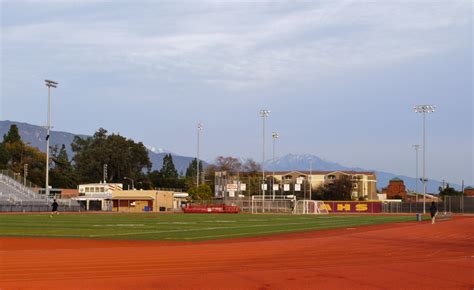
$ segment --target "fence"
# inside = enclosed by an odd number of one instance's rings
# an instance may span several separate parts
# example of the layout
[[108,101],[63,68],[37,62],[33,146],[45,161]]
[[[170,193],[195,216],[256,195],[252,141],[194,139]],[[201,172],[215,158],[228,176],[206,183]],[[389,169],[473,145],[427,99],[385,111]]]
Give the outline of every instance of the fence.
[[[29,201],[20,201],[13,204],[7,201],[0,200],[0,212],[50,212],[52,208],[51,205],[46,202],[37,203]],[[75,212],[86,211],[77,201],[70,199],[57,199],[59,206],[57,210],[65,212]]]
[[[439,212],[466,213],[474,213],[474,197],[468,196],[446,196],[441,200],[436,203]],[[386,213],[423,213],[423,202],[421,201],[419,202],[384,202],[383,204],[382,211]],[[425,209],[428,213],[432,202],[426,202]]]

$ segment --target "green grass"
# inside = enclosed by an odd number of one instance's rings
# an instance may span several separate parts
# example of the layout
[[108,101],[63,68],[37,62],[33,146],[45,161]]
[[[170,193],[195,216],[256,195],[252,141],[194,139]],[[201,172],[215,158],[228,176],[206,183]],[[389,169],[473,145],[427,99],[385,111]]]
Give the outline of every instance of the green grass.
[[45,214],[16,214],[14,215],[0,215],[0,236],[33,237],[81,238],[127,240],[157,240],[194,241],[256,236],[303,231],[353,227],[394,222],[414,221],[416,217],[410,216],[319,215],[315,216],[304,215],[226,214],[64,214],[56,215],[51,218]]

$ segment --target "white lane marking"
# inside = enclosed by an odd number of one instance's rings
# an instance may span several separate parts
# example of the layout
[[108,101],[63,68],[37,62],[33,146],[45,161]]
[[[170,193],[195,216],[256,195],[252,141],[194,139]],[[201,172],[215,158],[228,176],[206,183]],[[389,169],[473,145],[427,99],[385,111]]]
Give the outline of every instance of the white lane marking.
[[[261,227],[271,227],[278,226],[295,225],[318,224],[322,224],[319,222],[313,222],[311,223],[305,222],[303,223],[289,223],[273,224],[251,225],[244,226],[224,227],[212,227],[192,229],[163,230],[151,231],[141,232],[125,233],[105,234],[89,235],[89,237],[96,237],[119,236],[136,235],[149,234],[167,233],[184,232],[203,231],[210,230],[214,230],[219,229],[217,230],[236,229],[250,228]],[[339,224],[344,223],[350,223],[353,221],[347,220],[348,221],[339,222]]]

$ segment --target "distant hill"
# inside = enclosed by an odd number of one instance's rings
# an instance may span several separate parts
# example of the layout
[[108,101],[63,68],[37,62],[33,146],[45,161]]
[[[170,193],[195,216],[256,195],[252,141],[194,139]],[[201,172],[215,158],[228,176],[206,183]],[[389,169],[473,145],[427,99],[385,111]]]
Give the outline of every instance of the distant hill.
[[[26,123],[10,121],[0,121],[0,137],[3,141],[3,135],[7,133],[11,125],[13,124],[17,125],[21,137],[24,143],[28,143],[32,146],[35,147],[44,152],[46,148],[46,143],[45,139],[46,135],[46,129],[43,127]],[[71,147],[75,135],[85,138],[90,137],[90,136],[58,131],[51,131],[50,145],[53,146],[57,145],[60,147],[64,143],[69,157],[72,158],[73,154]],[[163,164],[163,158],[168,151],[160,148],[155,152],[148,150],[149,157],[152,164],[152,170],[160,170]],[[178,172],[185,174],[187,168],[194,158],[192,157],[181,156],[173,153],[169,153],[173,155],[173,161]],[[204,164],[206,164],[203,160]]]
[[[274,163],[270,160],[266,162],[265,169],[271,172],[274,167],[276,171],[299,170],[310,170],[312,159],[312,169],[316,170],[326,171],[337,170],[372,171],[376,173],[377,179],[377,188],[380,189],[387,186],[390,179],[397,177],[403,180],[406,187],[411,190],[415,189],[416,178],[370,169],[366,169],[355,167],[348,167],[329,161],[324,160],[315,155],[307,154],[289,154],[276,159]],[[437,193],[439,192],[438,188],[443,185],[443,182],[434,180],[429,180],[427,184],[427,189],[428,193]],[[461,185],[452,183],[449,183],[451,187],[461,190]],[[422,192],[421,180],[418,186],[420,192]]]

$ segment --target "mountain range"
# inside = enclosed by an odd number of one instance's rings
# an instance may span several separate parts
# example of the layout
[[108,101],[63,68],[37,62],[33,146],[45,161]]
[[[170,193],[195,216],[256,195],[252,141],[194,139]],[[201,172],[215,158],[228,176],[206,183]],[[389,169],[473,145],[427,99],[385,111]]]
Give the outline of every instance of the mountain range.
[[[312,170],[317,171],[347,170],[360,171],[373,171],[377,176],[377,188],[387,187],[390,179],[397,177],[403,180],[407,189],[413,190],[415,188],[416,178],[370,169],[365,169],[357,167],[347,167],[334,162],[328,161],[314,155],[308,154],[288,154],[274,160],[266,161],[265,168],[268,171]],[[45,152],[46,143],[45,139],[47,130],[43,127],[20,122],[6,121],[0,121],[0,136],[6,134],[12,124],[17,125],[21,137],[24,142]],[[161,148],[149,147],[148,152],[153,170],[160,170],[163,164],[163,157],[168,153],[172,155],[175,166],[179,173],[184,173],[194,157],[182,156]],[[69,157],[74,156],[70,146],[73,140],[75,135],[85,138],[90,136],[57,131],[51,131],[51,146],[65,144]],[[433,180],[429,180],[427,184],[427,191],[437,193],[439,187],[444,185],[444,182]],[[450,184],[450,186],[460,190],[461,186],[457,184]],[[422,191],[422,185],[419,181],[419,190]],[[203,160],[204,165],[208,164]]]

